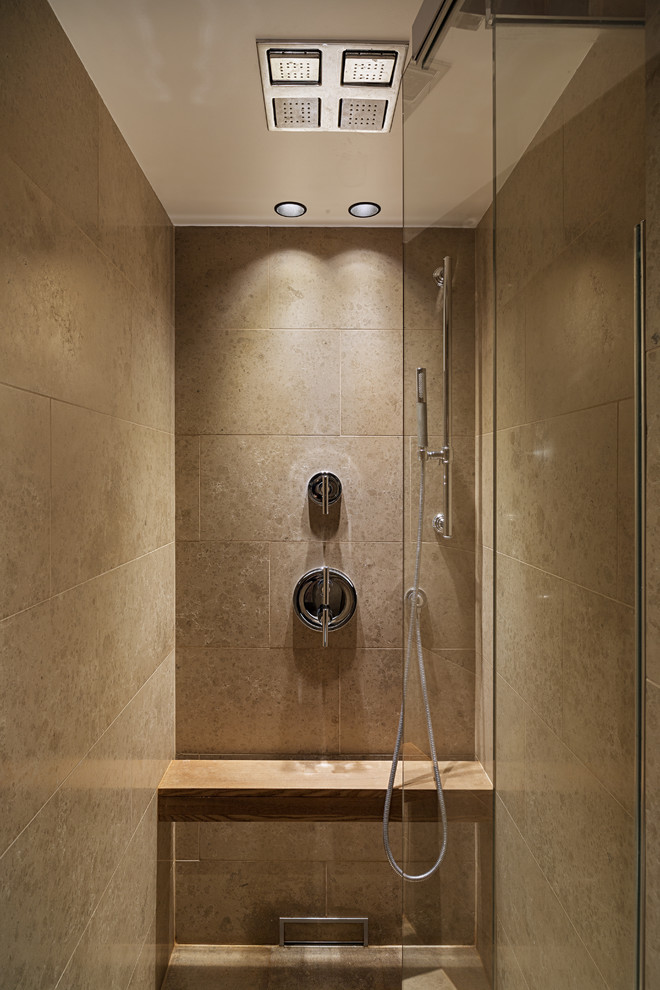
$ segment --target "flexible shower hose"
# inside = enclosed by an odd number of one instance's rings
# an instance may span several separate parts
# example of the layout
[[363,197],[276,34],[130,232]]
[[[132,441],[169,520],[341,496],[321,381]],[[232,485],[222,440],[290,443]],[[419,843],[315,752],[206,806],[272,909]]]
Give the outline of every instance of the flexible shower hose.
[[[404,669],[402,701],[391,769],[386,794],[383,818],[383,838],[385,850],[390,864],[396,873],[406,881],[422,881],[432,876],[443,861],[447,845],[447,822],[444,796],[439,771],[426,682],[426,677],[422,646],[418,604],[425,483],[425,455],[420,456],[420,484],[418,526],[414,577],[412,593],[410,597],[410,616]],[[389,834],[390,812],[395,778],[400,756],[404,727],[404,719],[409,673],[414,639],[416,649],[421,689],[426,721],[427,731],[443,834],[442,843],[437,859],[430,869],[420,874],[409,874],[397,863],[390,846]]]

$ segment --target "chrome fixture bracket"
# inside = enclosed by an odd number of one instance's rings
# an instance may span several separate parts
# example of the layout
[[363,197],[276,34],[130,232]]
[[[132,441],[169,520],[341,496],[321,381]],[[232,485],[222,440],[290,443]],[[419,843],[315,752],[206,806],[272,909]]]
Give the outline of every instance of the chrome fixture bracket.
[[295,613],[300,621],[309,628],[322,633],[322,645],[327,648],[329,634],[344,626],[353,617],[357,603],[357,592],[352,582],[342,571],[323,566],[306,572],[298,581],[294,590],[293,603]]

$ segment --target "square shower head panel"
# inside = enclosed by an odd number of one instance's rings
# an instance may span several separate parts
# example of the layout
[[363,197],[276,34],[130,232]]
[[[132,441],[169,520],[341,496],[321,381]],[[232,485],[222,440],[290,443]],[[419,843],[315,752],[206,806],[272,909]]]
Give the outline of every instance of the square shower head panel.
[[258,41],[257,45],[268,130],[339,131],[386,133],[391,128],[407,50],[405,42],[380,42],[372,44],[363,42],[329,43],[310,42]]

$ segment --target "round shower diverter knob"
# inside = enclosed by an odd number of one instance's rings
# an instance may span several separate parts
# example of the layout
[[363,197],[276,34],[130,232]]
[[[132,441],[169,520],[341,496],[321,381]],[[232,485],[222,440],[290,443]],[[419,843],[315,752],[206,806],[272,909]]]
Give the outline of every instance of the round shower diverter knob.
[[313,630],[327,633],[337,630],[349,622],[355,612],[357,601],[357,593],[352,581],[342,572],[333,568],[320,567],[309,571],[300,578],[295,587],[293,598],[294,611],[302,623]]
[[338,477],[332,472],[323,471],[315,474],[308,482],[308,499],[315,504],[320,505],[324,514],[328,514],[330,506],[338,502],[341,497],[342,491],[342,486]]

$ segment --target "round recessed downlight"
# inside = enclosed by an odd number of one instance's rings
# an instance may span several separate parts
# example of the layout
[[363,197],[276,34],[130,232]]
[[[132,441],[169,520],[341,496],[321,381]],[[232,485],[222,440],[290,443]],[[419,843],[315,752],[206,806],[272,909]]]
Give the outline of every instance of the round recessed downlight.
[[275,205],[274,209],[276,213],[283,217],[292,218],[300,217],[306,213],[306,208],[303,204],[295,202],[281,202]]
[[381,208],[378,204],[370,202],[360,202],[354,204],[349,207],[348,211],[352,216],[360,218],[367,218],[375,216],[380,212]]

